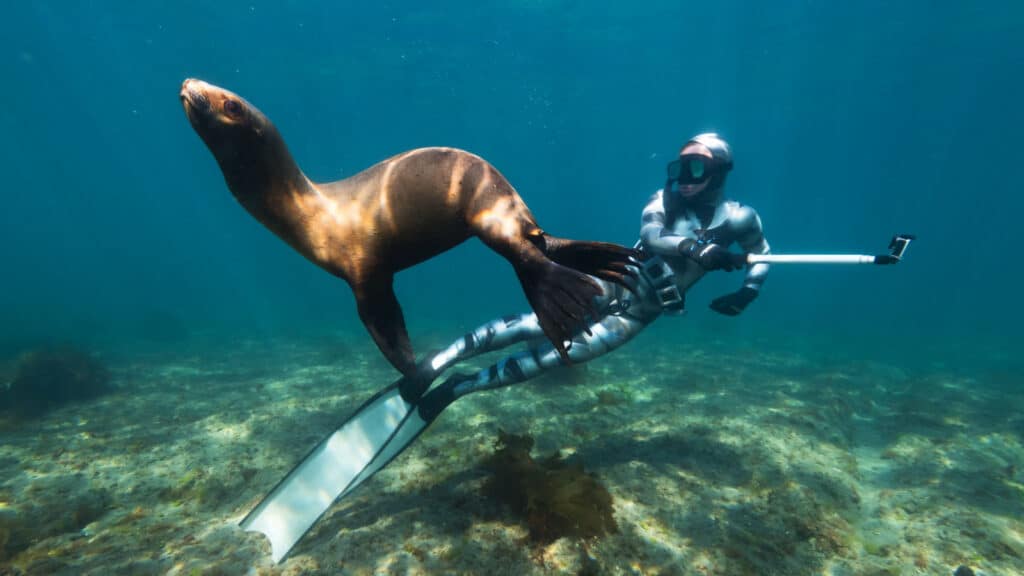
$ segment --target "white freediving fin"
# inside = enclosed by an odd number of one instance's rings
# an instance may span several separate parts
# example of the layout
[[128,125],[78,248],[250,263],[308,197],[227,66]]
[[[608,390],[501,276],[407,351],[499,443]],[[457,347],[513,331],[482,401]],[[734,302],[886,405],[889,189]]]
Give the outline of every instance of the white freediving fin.
[[272,559],[276,563],[286,557],[293,547],[334,502],[370,477],[407,447],[429,425],[417,413],[416,407],[403,399],[398,385],[393,385],[377,393],[338,428],[321,441],[241,522],[240,526],[246,530],[262,532],[270,539]]

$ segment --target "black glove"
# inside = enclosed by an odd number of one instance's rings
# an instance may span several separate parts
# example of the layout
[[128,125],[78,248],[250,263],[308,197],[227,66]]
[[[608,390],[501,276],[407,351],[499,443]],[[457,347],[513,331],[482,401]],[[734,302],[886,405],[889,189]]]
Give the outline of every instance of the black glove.
[[678,246],[680,253],[694,260],[703,268],[708,271],[721,269],[731,271],[742,268],[746,256],[729,252],[726,248],[718,244],[700,244],[691,239],[684,239]]
[[722,314],[730,316],[736,316],[746,308],[758,295],[758,291],[752,288],[745,286],[736,292],[724,295],[713,300],[710,304],[711,309]]

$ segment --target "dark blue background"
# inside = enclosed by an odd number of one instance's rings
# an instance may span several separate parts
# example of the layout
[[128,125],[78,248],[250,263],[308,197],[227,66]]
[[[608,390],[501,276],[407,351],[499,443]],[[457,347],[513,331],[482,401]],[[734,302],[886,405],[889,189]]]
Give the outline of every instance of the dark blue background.
[[[192,75],[235,90],[275,120],[307,174],[315,180],[337,180],[407,148],[436,144],[467,148],[489,159],[514,183],[544,227],[556,235],[633,243],[641,210],[680,144],[697,131],[718,130],[731,141],[737,158],[728,193],[758,209],[775,252],[878,252],[894,232],[913,231],[921,238],[898,268],[775,266],[761,299],[736,320],[712,314],[704,304],[742,281],[738,275],[710,278],[692,292],[687,320],[659,323],[651,332],[687,344],[708,334],[828,347],[905,343],[906,348],[945,362],[951,350],[987,359],[1010,354],[1021,322],[1021,274],[1016,252],[1022,200],[1020,152],[1024,10],[1019,2],[673,2],[448,2],[442,10],[417,3],[247,2],[30,2],[8,7],[0,36],[2,163],[0,338],[13,343],[43,338],[70,338],[115,345],[142,339],[146,324],[170,318],[192,331],[223,336],[300,334],[342,329],[362,333],[347,286],[308,263],[255,222],[231,197],[212,158],[191,129],[177,100],[180,81]],[[449,338],[490,317],[526,308],[509,265],[475,242],[398,277],[398,288],[414,337]]]

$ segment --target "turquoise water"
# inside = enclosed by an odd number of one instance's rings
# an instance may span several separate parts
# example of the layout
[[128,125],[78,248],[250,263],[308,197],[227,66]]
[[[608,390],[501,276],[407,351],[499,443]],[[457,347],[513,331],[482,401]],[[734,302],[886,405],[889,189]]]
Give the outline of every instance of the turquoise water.
[[[1001,392],[1019,402],[1022,272],[1015,252],[1022,211],[1020,145],[1024,96],[1024,5],[1019,3],[751,1],[622,3],[533,1],[447,2],[442,9],[415,2],[345,3],[317,2],[31,2],[9,7],[0,26],[0,170],[3,205],[0,209],[0,355],[5,361],[42,342],[65,341],[107,355],[122,391],[133,385],[124,368],[183,351],[210,359],[236,342],[350,338],[384,384],[389,379],[357,318],[348,286],[311,265],[249,216],[230,195],[215,162],[186,119],[177,95],[182,79],[194,76],[237,92],[274,120],[306,174],[318,182],[343,178],[405,149],[436,145],[461,147],[487,158],[514,184],[544,228],[555,235],[633,244],[639,231],[640,212],[682,142],[699,131],[720,131],[733,145],[736,163],[726,194],[758,209],[775,253],[882,253],[894,232],[919,235],[899,267],[775,266],[759,299],[737,319],[716,315],[705,304],[740,285],[740,275],[711,274],[689,294],[686,319],[661,320],[623,353],[633,367],[673,365],[673,350],[718,350],[726,373],[743,354],[811,358],[817,371],[864,362],[883,362],[918,383],[937,373],[964,381],[989,400],[972,420],[1021,438],[1020,407],[996,410]],[[508,264],[475,240],[398,276],[396,286],[417,351],[448,341],[490,318],[527,309],[519,284]],[[217,385],[190,391],[216,399]]]
[[[1020,76],[1022,9],[1012,2],[949,6],[925,2],[872,2],[846,6],[812,2],[685,3],[467,2],[438,10],[404,2],[365,7],[327,3],[240,3],[74,4],[35,2],[10,9],[0,42],[5,83],[0,110],[5,207],[0,213],[0,247],[6,278],[0,297],[0,328],[6,341],[63,336],[119,342],[136,340],[140,318],[170,315],[195,330],[253,334],[358,326],[348,289],[304,261],[250,218],[231,198],[211,157],[184,118],[176,93],[183,77],[195,76],[237,91],[265,111],[278,125],[305,171],[319,181],[346,176],[398,151],[425,145],[462,146],[491,160],[513,182],[545,228],[561,235],[633,243],[641,209],[679,145],[696,131],[718,129],[733,143],[737,164],[727,192],[759,210],[775,252],[879,252],[894,232],[912,231],[921,237],[900,269],[776,268],[763,296],[740,320],[716,318],[701,304],[738,284],[739,277],[709,278],[692,296],[691,313],[715,329],[813,334],[893,334],[923,338],[1004,346],[1022,320],[1012,235],[1021,207],[1017,137],[1022,127]],[[510,269],[475,242],[398,278],[398,289],[414,333],[448,321],[462,328],[526,306]],[[457,286],[463,295],[455,307],[446,298]]]

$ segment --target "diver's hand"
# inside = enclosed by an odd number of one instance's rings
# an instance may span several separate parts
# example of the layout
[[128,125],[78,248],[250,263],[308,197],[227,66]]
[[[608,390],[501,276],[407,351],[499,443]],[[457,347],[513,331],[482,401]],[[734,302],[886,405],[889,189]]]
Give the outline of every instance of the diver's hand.
[[680,253],[694,260],[707,271],[720,270],[732,271],[742,267],[741,261],[738,257],[719,244],[700,244],[691,239],[685,239],[679,245]]
[[752,288],[745,286],[736,292],[724,295],[713,300],[710,304],[711,309],[722,314],[730,316],[735,316],[741,313],[758,295],[758,291]]

